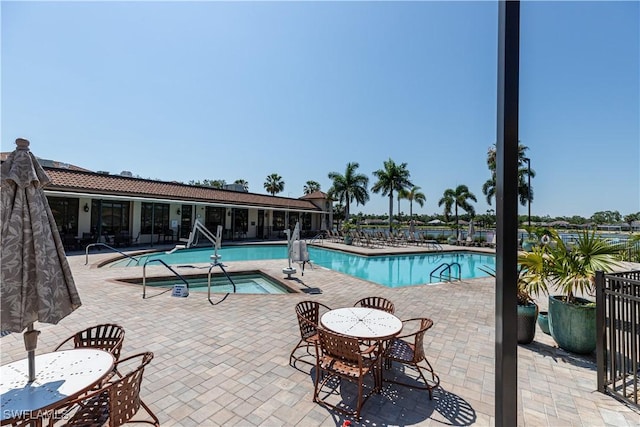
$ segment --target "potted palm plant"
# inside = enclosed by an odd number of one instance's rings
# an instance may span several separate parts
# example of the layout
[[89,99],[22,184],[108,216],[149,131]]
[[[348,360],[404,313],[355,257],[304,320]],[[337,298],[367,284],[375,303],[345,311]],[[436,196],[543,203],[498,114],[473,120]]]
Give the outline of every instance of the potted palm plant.
[[[535,337],[536,325],[538,313],[538,306],[533,298],[541,293],[547,294],[546,282],[538,280],[536,276],[527,270],[525,266],[519,263],[518,269],[517,290],[517,339],[519,344],[528,344],[532,342]],[[495,270],[491,270],[486,268],[479,268],[494,277],[495,277]]]
[[535,248],[532,252],[522,253],[519,258],[519,263],[525,266],[531,275],[530,280],[545,286],[548,282],[559,294],[549,296],[549,328],[551,335],[559,346],[567,351],[584,354],[593,352],[596,346],[596,319],[595,302],[587,298],[594,293],[595,272],[599,270],[609,272],[617,263],[618,250],[603,240],[597,237],[595,232],[584,230],[570,247],[556,233],[552,237],[552,244]]
[[344,235],[344,243],[348,245],[351,245],[353,240],[350,232],[355,228],[355,225],[347,221],[345,221],[342,226],[342,231]]

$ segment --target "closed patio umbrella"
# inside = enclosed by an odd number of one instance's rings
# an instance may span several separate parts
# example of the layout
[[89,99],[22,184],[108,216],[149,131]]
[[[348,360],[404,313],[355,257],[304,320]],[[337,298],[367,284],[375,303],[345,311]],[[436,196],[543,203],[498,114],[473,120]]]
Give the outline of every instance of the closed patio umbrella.
[[472,219],[469,223],[468,236],[468,238],[469,236],[472,240],[475,234],[475,231],[474,222]]
[[26,329],[24,339],[29,361],[29,380],[33,381],[35,374],[34,358],[39,331],[33,330],[34,321],[55,324],[82,305],[69,267],[57,227],[43,190],[50,180],[29,149],[29,141],[19,138],[16,142],[17,147],[1,166],[1,260],[0,279],[1,299],[0,330],[20,333]]

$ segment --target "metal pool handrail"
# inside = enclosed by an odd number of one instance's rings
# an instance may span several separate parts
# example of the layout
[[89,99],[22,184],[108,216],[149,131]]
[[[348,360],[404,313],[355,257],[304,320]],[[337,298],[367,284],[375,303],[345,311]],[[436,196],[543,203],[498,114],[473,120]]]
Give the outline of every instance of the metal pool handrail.
[[88,252],[90,247],[99,246],[103,246],[116,252],[117,252],[125,257],[129,258],[137,262],[141,261],[140,260],[125,253],[106,244],[101,242],[97,242],[99,243],[92,243],[86,246],[85,253],[85,265],[89,264],[88,263]]
[[189,288],[189,284],[184,277],[183,277],[162,260],[160,259],[150,259],[152,260],[147,260],[143,266],[143,299],[145,299],[146,293],[146,268],[147,264],[154,262],[158,262],[162,264],[174,274],[174,275],[185,283],[187,287],[188,290]]
[[319,233],[308,241],[309,244],[313,244],[317,241],[320,241],[320,245],[324,245],[324,233]]
[[211,300],[211,272],[214,267],[219,267],[223,272],[232,285],[233,289],[233,293],[236,293],[236,286],[230,276],[224,268],[224,265],[218,262],[217,257],[211,264],[208,271],[208,300],[212,305],[216,305],[225,300],[229,293],[224,296],[220,302],[214,303]]
[[445,262],[441,264],[433,270],[430,275],[430,282],[434,275],[439,274],[439,278],[442,282],[443,276],[448,271],[448,282],[452,281],[452,266],[456,266],[458,270],[458,281],[462,280],[461,279],[461,268],[460,264],[456,262],[448,263]]

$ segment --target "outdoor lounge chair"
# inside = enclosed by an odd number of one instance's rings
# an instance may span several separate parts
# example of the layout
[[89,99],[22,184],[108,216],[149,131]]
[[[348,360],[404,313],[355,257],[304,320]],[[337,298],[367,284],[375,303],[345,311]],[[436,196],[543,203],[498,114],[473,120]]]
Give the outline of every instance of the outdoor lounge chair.
[[[328,406],[342,413],[360,418],[360,414],[362,406],[375,390],[375,385],[365,397],[364,393],[364,382],[366,375],[371,373],[375,381],[376,370],[379,366],[380,359],[377,354],[379,346],[375,343],[367,347],[357,338],[337,334],[324,329],[318,329],[318,344],[316,348],[316,376],[313,401]],[[352,382],[357,383],[358,393],[355,411],[348,411],[343,405],[330,403],[320,397],[323,389],[330,379],[345,379]],[[327,392],[328,396],[335,393]]]
[[[298,303],[295,308],[299,326],[300,336],[301,337],[298,343],[291,352],[290,357],[290,365],[294,366],[296,360],[309,364],[315,365],[315,360],[313,363],[294,356],[295,352],[302,347],[306,347],[306,354],[315,357],[315,349],[318,339],[318,326],[320,318],[320,313],[321,309],[330,310],[329,307],[319,302],[307,300]],[[313,354],[310,349],[311,345],[315,347]]]
[[78,332],[65,340],[56,347],[53,351],[58,351],[73,340],[73,348],[98,348],[109,352],[113,354],[115,361],[119,359],[124,339],[125,332],[124,328],[119,325],[113,324],[99,324]]
[[357,301],[354,306],[366,307],[371,308],[382,310],[392,314],[395,312],[395,307],[393,303],[389,300],[383,297],[366,297]]
[[[425,354],[423,345],[425,332],[433,326],[433,320],[426,318],[414,318],[403,321],[403,330],[405,325],[417,325],[417,331],[407,334],[398,336],[388,342],[385,350],[384,357],[385,367],[390,368],[393,361],[406,365],[412,366],[418,373],[418,377],[425,385],[421,385],[418,380],[410,383],[387,379],[382,380],[389,382],[409,387],[428,390],[430,399],[433,399],[432,391],[439,385],[440,379],[435,373]],[[404,340],[409,337],[411,340]]]
[[[153,353],[145,352],[122,359],[116,363],[116,375],[111,376],[109,380],[102,383],[100,387],[68,403],[64,409],[57,410],[57,414],[64,414],[61,418],[65,426],[98,426],[107,425],[111,427],[121,426],[126,423],[145,423],[160,426],[159,419],[140,398],[140,392],[144,369],[153,358]],[[152,420],[131,420],[142,405]],[[127,372],[122,372],[133,363],[138,363]]]

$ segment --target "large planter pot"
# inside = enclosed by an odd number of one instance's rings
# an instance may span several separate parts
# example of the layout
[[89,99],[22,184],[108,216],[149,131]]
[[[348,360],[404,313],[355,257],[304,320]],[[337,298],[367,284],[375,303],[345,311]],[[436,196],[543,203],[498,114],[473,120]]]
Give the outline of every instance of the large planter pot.
[[596,347],[596,308],[594,302],[580,298],[576,298],[576,304],[566,304],[564,296],[553,296],[549,295],[549,327],[551,335],[561,349],[580,354],[585,354],[592,353]]
[[347,245],[352,245],[352,237],[349,235],[345,235],[344,238],[344,243]]
[[517,339],[519,344],[528,344],[532,342],[535,335],[537,315],[538,313],[538,308],[536,304],[530,304],[526,305],[517,305]]
[[546,311],[540,311],[538,315],[537,322],[539,326],[544,333],[548,335],[550,335],[549,324],[549,319],[548,312]]

